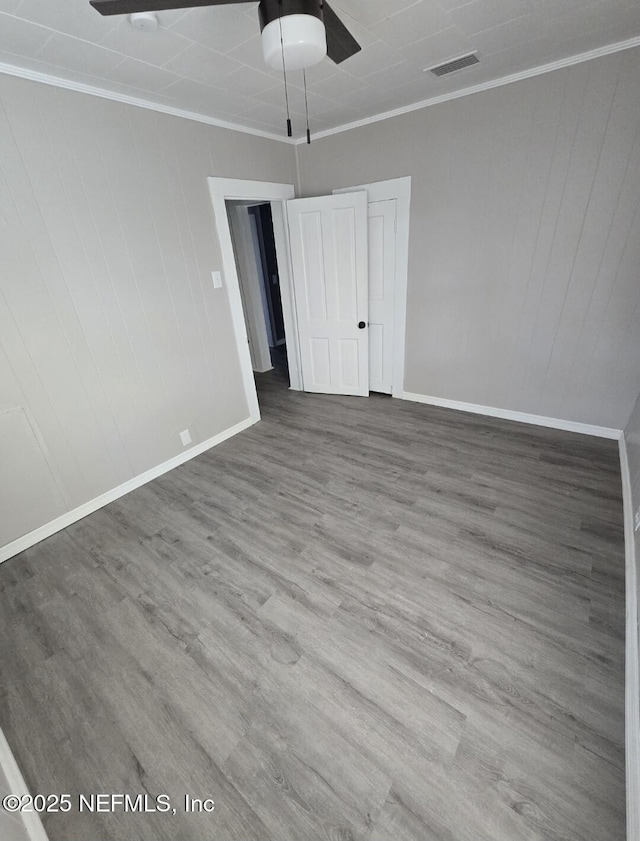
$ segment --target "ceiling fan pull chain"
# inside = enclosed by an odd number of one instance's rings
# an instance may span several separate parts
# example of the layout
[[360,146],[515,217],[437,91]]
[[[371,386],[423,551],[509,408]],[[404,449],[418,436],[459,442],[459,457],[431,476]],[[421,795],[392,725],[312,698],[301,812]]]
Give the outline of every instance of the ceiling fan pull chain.
[[[292,125],[290,115],[288,92],[284,43],[282,27],[282,9],[280,9],[280,13],[279,22],[283,72],[286,109],[287,121],[287,133],[288,137],[292,137]],[[282,8],[282,0],[279,0],[280,6]]]
[[305,99],[306,125],[307,144],[311,144],[311,136],[309,122],[308,93],[307,92],[306,69],[303,68],[304,91]]

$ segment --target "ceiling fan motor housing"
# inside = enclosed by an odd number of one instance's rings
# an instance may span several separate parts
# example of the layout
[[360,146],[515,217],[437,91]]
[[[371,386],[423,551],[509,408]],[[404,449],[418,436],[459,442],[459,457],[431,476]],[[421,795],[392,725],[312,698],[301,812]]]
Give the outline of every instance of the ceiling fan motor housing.
[[322,0],[261,0],[259,7],[259,15],[262,37],[263,57],[268,66],[274,69],[282,68],[283,51],[287,70],[297,70],[309,67],[320,62],[327,52],[326,29],[323,21]]
[[259,4],[259,13],[261,32],[271,22],[285,16],[296,14],[310,15],[323,20],[322,5],[322,0],[261,0]]

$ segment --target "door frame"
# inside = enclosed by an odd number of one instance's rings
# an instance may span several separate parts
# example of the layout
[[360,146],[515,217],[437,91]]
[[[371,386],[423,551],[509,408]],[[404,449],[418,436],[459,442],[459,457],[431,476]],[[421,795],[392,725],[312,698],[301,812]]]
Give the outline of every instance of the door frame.
[[405,351],[409,244],[411,185],[411,176],[404,177],[362,185],[333,189],[332,194],[346,193],[356,191],[366,191],[369,203],[393,199],[397,200],[396,263],[394,298],[394,329],[393,352],[392,397],[402,399],[404,392]]
[[295,185],[251,180],[208,177],[208,184],[217,232],[233,327],[236,339],[244,388],[251,418],[255,421],[261,419],[248,342],[247,332],[226,205],[226,200],[250,200],[258,203],[271,202],[282,300],[290,382],[290,387],[295,390],[302,390],[302,380],[300,372],[300,358],[294,294],[291,279],[290,252],[285,202],[295,197]]

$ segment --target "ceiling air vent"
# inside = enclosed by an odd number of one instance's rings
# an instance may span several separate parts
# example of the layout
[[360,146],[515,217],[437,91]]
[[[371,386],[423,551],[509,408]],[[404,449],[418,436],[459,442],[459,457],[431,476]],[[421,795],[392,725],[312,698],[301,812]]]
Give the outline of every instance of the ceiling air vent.
[[440,77],[479,63],[479,60],[476,53],[470,53],[434,67],[426,68],[426,71],[431,72],[436,76]]

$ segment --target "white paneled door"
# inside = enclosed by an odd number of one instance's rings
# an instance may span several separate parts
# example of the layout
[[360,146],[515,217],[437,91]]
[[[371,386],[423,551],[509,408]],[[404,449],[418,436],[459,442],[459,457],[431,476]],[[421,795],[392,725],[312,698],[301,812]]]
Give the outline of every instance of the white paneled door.
[[394,302],[396,258],[397,204],[396,198],[382,201],[370,201],[368,207],[369,299],[369,386],[371,391],[392,394],[394,354]]
[[366,191],[287,201],[294,287],[304,391],[365,396],[369,395],[369,314],[368,237],[368,205]]

